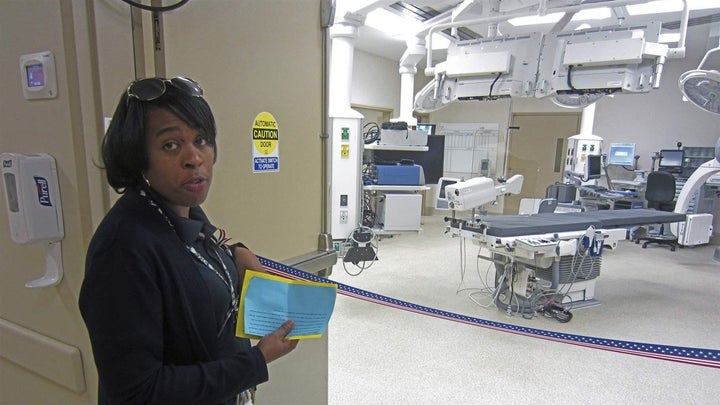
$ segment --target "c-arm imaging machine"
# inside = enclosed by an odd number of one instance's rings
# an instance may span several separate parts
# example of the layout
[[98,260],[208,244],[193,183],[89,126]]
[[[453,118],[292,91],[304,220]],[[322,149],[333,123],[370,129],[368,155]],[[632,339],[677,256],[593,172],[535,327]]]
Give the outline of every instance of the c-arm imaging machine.
[[463,219],[456,218],[455,211],[473,209],[493,201],[500,195],[520,193],[522,182],[521,178],[496,185],[490,179],[480,178],[453,183],[454,179],[440,179],[436,207],[453,210],[452,218],[446,217],[448,234],[470,240],[481,248],[477,256],[495,263],[495,292],[492,303],[510,312],[533,313],[544,308],[550,303],[571,304],[575,308],[598,304],[594,297],[595,280],[599,276],[604,246],[616,247],[619,240],[625,240],[628,227],[658,223],[685,222],[686,214],[643,209],[621,210],[607,210],[561,213],[543,213],[528,215],[472,215]]
[[[708,180],[712,176],[720,172],[720,138],[717,139],[715,149],[715,158],[704,163],[697,168],[688,179],[682,189],[677,199],[674,211],[677,213],[687,213],[691,201],[698,191]],[[694,237],[694,232],[690,227],[690,220],[693,215],[688,215],[688,221],[680,223],[671,223],[670,228],[671,232],[676,235],[681,243]],[[707,232],[707,228],[698,230],[700,232]],[[708,214],[699,214],[701,215],[708,216]]]

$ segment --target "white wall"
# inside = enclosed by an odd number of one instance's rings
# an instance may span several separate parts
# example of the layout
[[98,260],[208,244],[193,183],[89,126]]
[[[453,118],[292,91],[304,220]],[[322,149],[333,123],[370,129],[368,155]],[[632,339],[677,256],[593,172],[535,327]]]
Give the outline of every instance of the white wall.
[[399,62],[375,56],[356,49],[354,55],[351,94],[351,104],[376,107],[393,110],[393,117],[398,115],[400,108],[400,85]]
[[[687,102],[683,102],[678,85],[678,77],[686,71],[696,69],[708,49],[718,46],[718,36],[710,37],[710,24],[690,28],[688,32],[687,53],[684,59],[668,60],[661,78],[660,88],[641,95],[620,95],[611,99],[606,97],[597,103],[594,128],[594,133],[604,138],[605,145],[614,142],[636,142],[636,154],[640,155],[639,168],[643,170],[650,170],[652,162],[651,156],[661,149],[674,149],[677,141],[681,141],[685,146],[706,147],[714,146],[720,134],[720,116],[705,112]],[[706,62],[704,68],[720,69],[720,58],[714,57]]]

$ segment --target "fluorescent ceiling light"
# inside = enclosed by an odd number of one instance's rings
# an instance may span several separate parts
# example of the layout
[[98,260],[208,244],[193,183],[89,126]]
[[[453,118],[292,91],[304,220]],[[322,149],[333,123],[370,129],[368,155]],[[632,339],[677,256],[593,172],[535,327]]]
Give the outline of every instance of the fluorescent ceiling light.
[[[661,13],[682,11],[683,7],[683,2],[680,0],[658,0],[642,4],[628,5],[626,7],[628,14],[632,16],[637,15],[656,14]],[[720,9],[720,7],[717,0],[687,0],[689,10],[702,10],[716,8]]]
[[[423,23],[421,21],[405,17],[399,15],[383,9],[376,9],[367,14],[365,25],[376,29],[399,41],[405,41],[408,37],[415,36],[424,29]],[[443,35],[437,33],[433,35],[432,42],[432,49],[447,49],[450,41]]]
[[376,9],[367,14],[365,25],[372,27],[393,37],[402,37],[398,39],[404,39],[407,35],[414,34],[422,29],[422,23],[418,20],[407,18],[401,16],[383,9]]
[[520,26],[556,23],[563,17],[564,13],[561,12],[557,13],[551,13],[544,16],[536,16],[519,17],[507,20],[509,21],[507,22],[514,26]]

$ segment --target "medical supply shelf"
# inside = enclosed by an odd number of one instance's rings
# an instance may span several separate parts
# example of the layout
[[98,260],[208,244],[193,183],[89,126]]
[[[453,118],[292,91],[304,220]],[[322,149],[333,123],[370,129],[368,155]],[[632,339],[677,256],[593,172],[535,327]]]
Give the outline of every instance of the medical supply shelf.
[[373,144],[369,144],[364,146],[364,150],[384,150],[407,151],[411,151],[420,152],[429,150],[428,146],[401,146],[385,145]]
[[[366,184],[361,187],[364,194],[372,199],[372,207],[367,207],[363,209],[365,217],[365,209],[370,208],[374,216],[374,232],[379,235],[391,235],[407,233],[417,233],[421,231],[420,222],[422,214],[423,197],[421,193],[431,189],[426,185],[388,185]],[[402,146],[371,144],[365,144],[364,149],[368,151],[383,150],[417,152],[425,152],[429,151],[429,146],[412,146],[406,145]],[[374,163],[372,157],[363,163],[365,164]],[[400,229],[405,227],[409,229]]]
[[392,191],[405,191],[410,192],[425,191],[430,189],[430,187],[425,185],[426,186],[414,186],[392,185],[367,185],[362,188],[367,191],[385,191],[383,192]]

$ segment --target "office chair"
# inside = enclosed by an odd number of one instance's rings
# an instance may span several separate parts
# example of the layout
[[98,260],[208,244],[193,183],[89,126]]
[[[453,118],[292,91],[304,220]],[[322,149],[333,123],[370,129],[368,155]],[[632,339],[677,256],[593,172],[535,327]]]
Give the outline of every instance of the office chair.
[[[645,195],[648,208],[671,212],[674,208],[675,204],[674,200],[676,191],[676,185],[674,176],[667,172],[655,171],[648,174]],[[637,238],[634,243],[638,244],[642,241],[645,241],[641,247],[646,248],[648,244],[654,243],[669,246],[673,252],[678,245],[676,236],[671,234],[665,234],[664,229],[664,224],[661,224],[660,229],[658,233],[649,234],[646,236]]]

